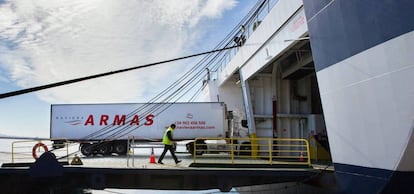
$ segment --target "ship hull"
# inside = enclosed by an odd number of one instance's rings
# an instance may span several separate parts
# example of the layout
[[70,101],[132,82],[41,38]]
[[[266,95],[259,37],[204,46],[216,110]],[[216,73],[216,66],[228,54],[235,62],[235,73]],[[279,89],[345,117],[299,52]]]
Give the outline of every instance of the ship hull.
[[411,83],[414,83],[414,56],[412,52],[414,48],[414,12],[410,11],[414,5],[414,1],[404,0],[396,1],[380,0],[376,1],[346,0],[337,0],[333,1],[304,1],[304,6],[308,23],[309,33],[325,118],[332,156],[340,190],[347,193],[376,193],[383,192],[388,193],[403,192],[410,188],[410,184],[414,179],[414,140],[413,136],[414,116],[414,88]]

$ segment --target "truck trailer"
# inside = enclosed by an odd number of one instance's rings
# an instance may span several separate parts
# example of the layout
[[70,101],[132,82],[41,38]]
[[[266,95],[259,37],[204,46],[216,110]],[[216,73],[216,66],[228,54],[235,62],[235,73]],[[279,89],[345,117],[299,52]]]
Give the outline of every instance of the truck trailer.
[[[191,103],[123,103],[101,104],[55,104],[51,105],[51,116],[50,137],[54,142],[54,147],[57,148],[62,145],[62,141],[67,141],[80,143],[80,150],[82,154],[88,156],[94,154],[108,155],[114,153],[120,155],[125,155],[128,150],[130,139],[134,139],[134,143],[153,142],[160,142],[163,136],[165,129],[172,123],[176,124],[173,138],[176,140],[193,140],[199,137],[209,137],[213,138],[222,137],[228,137],[232,135],[228,131],[234,131],[233,126],[228,127],[229,123],[228,112],[224,103],[218,102],[193,102]],[[188,151],[193,154],[194,148],[194,142],[190,141],[186,145]],[[202,142],[197,142],[197,145],[202,144]]]

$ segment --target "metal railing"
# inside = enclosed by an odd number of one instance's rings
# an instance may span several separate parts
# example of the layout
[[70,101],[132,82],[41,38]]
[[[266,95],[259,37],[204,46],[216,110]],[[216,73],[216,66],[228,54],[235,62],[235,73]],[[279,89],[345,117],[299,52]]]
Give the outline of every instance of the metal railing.
[[[309,143],[306,139],[290,138],[197,138],[194,145],[194,163],[228,164],[249,164],[286,165],[305,165],[310,166],[311,164],[309,148]],[[208,141],[208,143],[199,143],[204,141]]]
[[[254,13],[243,25],[243,30],[241,30],[234,34],[235,37],[243,37],[244,39],[244,43],[248,39],[260,25],[261,23],[266,17],[270,12],[275,5],[280,1],[278,0],[267,0],[263,2],[263,3]],[[222,52],[215,63],[218,64],[217,69],[212,69],[213,72],[221,72],[225,69],[227,65],[232,59],[239,51],[239,49],[232,49],[224,52]],[[232,41],[234,40],[230,40],[230,42]]]
[[[12,163],[21,162],[34,162],[42,154],[47,151],[51,152],[55,154],[56,158],[62,158],[69,163],[69,142],[64,139],[40,139],[42,140],[36,139],[38,140],[26,140],[16,141],[12,142],[12,146],[11,159]],[[53,141],[55,141],[58,140],[63,143],[57,144],[53,144]],[[56,149],[52,146],[63,147],[66,149]]]
[[135,150],[137,148],[141,148],[152,149],[152,153],[150,154],[153,154],[154,148],[163,148],[164,146],[164,145],[158,142],[147,142],[144,144],[139,144],[138,140],[137,142],[135,136],[128,136],[127,149],[127,155],[126,160],[127,158],[127,164],[126,162],[127,167],[135,167],[135,159],[136,155]]

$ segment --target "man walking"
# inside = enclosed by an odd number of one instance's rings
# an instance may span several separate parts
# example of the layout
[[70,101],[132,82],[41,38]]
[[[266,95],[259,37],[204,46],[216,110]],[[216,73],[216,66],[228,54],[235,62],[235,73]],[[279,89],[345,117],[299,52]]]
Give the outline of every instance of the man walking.
[[174,140],[173,137],[173,133],[176,126],[175,124],[171,124],[169,128],[165,130],[165,132],[163,138],[164,149],[163,152],[160,157],[158,161],[159,164],[163,164],[163,162],[162,161],[167,151],[168,150],[169,150],[176,164],[180,163],[181,161],[182,160],[178,160],[175,154],[173,147]]

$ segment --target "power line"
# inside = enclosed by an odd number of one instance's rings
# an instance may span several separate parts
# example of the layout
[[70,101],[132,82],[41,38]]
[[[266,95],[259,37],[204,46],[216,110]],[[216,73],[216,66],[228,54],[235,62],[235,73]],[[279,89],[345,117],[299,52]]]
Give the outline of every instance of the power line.
[[[240,26],[245,26],[253,21],[258,12],[258,10],[262,8],[266,0],[262,0],[257,2],[253,8],[249,12],[233,29],[212,51],[190,56],[189,57],[201,55],[206,54],[202,59],[177,80],[146,103],[138,107],[126,115],[126,119],[131,119],[132,116],[137,114],[140,115],[154,114],[155,117],[163,112],[189,92],[203,79],[202,73],[207,69],[216,71],[222,62],[231,54],[229,53],[217,52],[242,46],[236,43],[236,46],[228,46],[234,44],[234,37],[241,36]],[[140,125],[135,127],[127,126],[107,126],[84,137],[83,139],[86,140],[101,139],[99,144],[90,145],[93,147],[100,146],[104,146],[106,143],[129,134],[134,130],[138,130],[144,124],[140,122]],[[191,102],[199,94],[204,86],[201,86],[195,93],[190,100]],[[132,68],[129,68],[122,71],[127,71],[132,70]],[[159,62],[151,65],[160,64],[164,62]],[[179,60],[187,57],[175,59],[175,60]],[[137,68],[141,68],[145,66],[134,67]],[[163,61],[165,62],[169,62],[174,60]],[[151,141],[153,139],[147,139]]]
[[[147,103],[138,107],[127,115],[127,119],[130,119],[134,114],[142,115],[146,115],[150,113],[156,115],[160,114],[171,106],[171,104],[161,104],[167,102],[174,103],[184,96],[182,93],[178,99],[172,100],[179,95],[179,93],[184,91],[189,92],[193,87],[194,89],[196,83],[202,80],[201,74],[206,68],[213,69],[217,69],[220,63],[225,59],[228,54],[221,52],[210,53],[202,59],[182,76],[169,86],[153,98]],[[98,137],[102,137],[108,140],[118,138],[129,133],[134,130],[138,129],[140,126],[133,127],[129,126],[119,126],[115,127],[111,126],[107,126],[86,136],[84,139],[102,139]],[[257,3],[249,12],[233,29],[215,48],[216,49],[223,47],[227,47],[233,43],[233,37],[236,37],[240,32],[239,27],[248,23],[254,20],[255,16],[262,7],[266,0]],[[201,92],[202,87],[195,92],[193,97],[197,95]],[[154,103],[158,101],[160,103]],[[159,101],[162,97],[163,99]]]
[[236,46],[232,46],[214,50],[209,51],[195,54],[177,58],[167,60],[148,64],[140,66],[131,67],[131,68],[122,69],[114,71],[107,72],[84,77],[68,80],[40,86],[24,89],[6,93],[0,94],[0,99],[28,93],[60,86],[74,83],[83,81],[97,78],[106,76],[125,72],[142,68],[144,68],[161,64],[176,61],[207,54],[218,52],[234,48],[239,47],[239,45],[234,45]]
[[[216,69],[219,64],[228,54],[221,52],[210,52],[205,56],[199,62],[173,83],[146,103],[138,107],[126,115],[126,119],[130,119],[134,115],[146,115],[150,113],[156,115],[160,114],[171,106],[171,103],[175,103],[194,87],[196,83],[202,81],[202,73],[207,68],[212,69]],[[139,129],[140,126],[131,127],[131,126],[107,126],[86,136],[82,139],[104,139],[109,140],[118,138],[131,132],[131,131]],[[258,11],[257,10],[261,8],[266,0],[257,3],[249,12],[233,29],[214,49],[220,51],[226,50],[217,48],[234,48],[238,46],[235,46],[228,47],[233,43],[233,37],[237,36],[240,32],[239,28],[253,20]],[[196,92],[196,95],[202,91],[200,87]],[[162,102],[160,103],[154,103],[156,102]],[[184,94],[179,94],[183,92]]]

